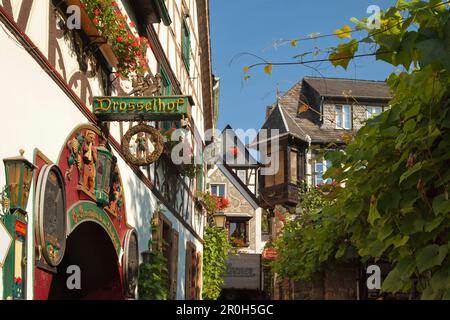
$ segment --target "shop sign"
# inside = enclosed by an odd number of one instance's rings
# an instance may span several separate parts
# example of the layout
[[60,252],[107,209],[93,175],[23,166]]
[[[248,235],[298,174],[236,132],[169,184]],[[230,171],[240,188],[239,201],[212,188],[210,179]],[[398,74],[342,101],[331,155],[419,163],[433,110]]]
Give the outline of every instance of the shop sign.
[[97,223],[102,226],[109,236],[113,244],[117,254],[119,258],[121,254],[121,244],[119,236],[111,220],[106,212],[102,208],[98,207],[95,203],[87,201],[80,201],[71,207],[68,212],[68,235],[81,223],[89,221]]
[[224,283],[223,288],[228,289],[236,289],[257,290],[261,289],[261,254],[240,254],[236,256],[232,255],[228,258],[227,267],[224,279]]
[[189,113],[189,108],[194,104],[191,96],[165,96],[143,97],[121,97],[103,96],[101,97],[94,97],[93,102],[93,111],[101,121],[144,121],[167,120],[179,120]]
[[124,246],[124,262],[123,267],[125,288],[126,292],[129,297],[134,297],[134,293],[137,286],[138,281],[139,259],[138,239],[136,231],[133,229],[129,229],[125,237]]
[[6,228],[3,224],[1,220],[0,223],[0,267],[3,267],[6,258],[11,244],[12,242],[12,238],[10,234]]
[[63,175],[61,171],[57,165],[44,165],[38,178],[36,199],[37,225],[37,230],[36,234],[38,243],[40,246],[44,257],[46,261],[50,266],[55,267],[59,265],[63,258],[66,244],[66,200],[65,185]]

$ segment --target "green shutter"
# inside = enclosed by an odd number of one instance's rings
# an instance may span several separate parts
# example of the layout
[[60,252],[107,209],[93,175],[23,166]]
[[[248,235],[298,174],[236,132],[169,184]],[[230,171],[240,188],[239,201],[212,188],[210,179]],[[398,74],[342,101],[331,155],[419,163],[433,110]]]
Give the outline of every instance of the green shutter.
[[183,21],[182,28],[182,52],[183,60],[188,71],[190,70],[190,51],[191,45],[190,34],[187,22],[185,18]]
[[162,95],[165,96],[170,96],[172,93],[172,85],[170,81],[169,77],[165,70],[163,66],[161,64],[160,71],[162,82]]

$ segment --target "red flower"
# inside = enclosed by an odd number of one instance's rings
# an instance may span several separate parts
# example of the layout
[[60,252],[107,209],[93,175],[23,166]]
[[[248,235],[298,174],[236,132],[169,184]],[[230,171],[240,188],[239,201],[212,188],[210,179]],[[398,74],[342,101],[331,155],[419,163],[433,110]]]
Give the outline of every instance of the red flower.
[[125,27],[124,23],[120,23],[119,26],[120,29],[124,29]]
[[94,15],[97,16],[99,16],[101,13],[100,9],[98,8],[97,7],[94,11]]
[[100,24],[99,23],[99,22],[97,18],[95,18],[91,21],[96,25]]
[[118,36],[117,39],[118,42],[121,43],[124,41],[124,40],[122,36]]
[[234,157],[236,157],[239,153],[239,149],[236,147],[231,147],[230,150],[230,154]]
[[130,25],[131,27],[135,27],[135,23],[132,21],[131,20]]
[[114,0],[111,4],[112,6],[117,8],[118,7],[118,3],[115,1]]
[[86,4],[82,3],[81,2],[80,7],[84,10],[86,10]]

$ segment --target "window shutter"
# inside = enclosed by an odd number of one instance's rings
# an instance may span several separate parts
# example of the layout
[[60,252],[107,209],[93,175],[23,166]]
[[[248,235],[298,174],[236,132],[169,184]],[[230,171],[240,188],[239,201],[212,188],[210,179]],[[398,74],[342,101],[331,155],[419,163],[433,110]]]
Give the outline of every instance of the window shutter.
[[178,264],[178,249],[179,233],[173,229],[172,234],[172,256],[170,269],[171,273],[171,290],[170,288],[171,299],[176,299],[177,291],[177,286]]
[[190,300],[191,298],[191,267],[192,263],[191,248],[191,244],[189,241],[186,246],[185,259],[185,300]]
[[190,295],[192,300],[196,299],[196,290],[197,280],[196,282],[197,276],[197,265],[196,252],[195,248],[192,248],[191,253],[191,291]]
[[202,257],[201,253],[197,253],[197,283],[196,287],[197,289],[196,296],[197,300],[201,300],[202,278]]

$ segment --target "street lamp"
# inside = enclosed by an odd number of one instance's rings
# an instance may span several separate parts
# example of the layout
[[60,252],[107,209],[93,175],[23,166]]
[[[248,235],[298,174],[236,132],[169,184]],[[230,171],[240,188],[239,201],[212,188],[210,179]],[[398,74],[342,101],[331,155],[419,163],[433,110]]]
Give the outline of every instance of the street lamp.
[[10,213],[12,213],[16,210],[18,210],[25,215],[31,185],[31,181],[33,176],[33,171],[37,168],[32,163],[23,157],[24,150],[20,149],[20,156],[8,158],[3,160],[5,168],[6,178],[6,188],[7,196],[9,199],[9,203]]
[[103,207],[109,204],[109,198],[111,182],[111,175],[113,164],[113,156],[110,151],[103,146],[99,146],[97,149],[96,175],[95,194],[97,203]]
[[225,228],[226,222],[226,215],[222,212],[218,212],[213,215],[213,218],[215,226],[219,228]]
[[14,242],[13,242],[6,258],[3,268],[3,287],[4,299],[25,299],[25,294],[27,271],[27,262],[26,258],[27,252],[27,214],[26,210],[33,174],[36,167],[29,161],[23,157],[24,150],[19,150],[21,156],[4,159],[6,182],[6,193],[9,201],[3,201],[9,204],[9,209],[3,219],[4,224],[11,235]]

